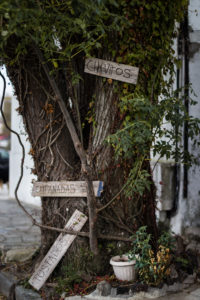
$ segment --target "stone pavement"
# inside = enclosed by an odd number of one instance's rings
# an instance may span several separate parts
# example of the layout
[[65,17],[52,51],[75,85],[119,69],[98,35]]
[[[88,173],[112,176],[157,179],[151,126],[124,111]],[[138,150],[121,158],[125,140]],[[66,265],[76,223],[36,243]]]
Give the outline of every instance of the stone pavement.
[[163,297],[157,298],[157,300],[199,300],[200,298],[200,284],[197,283],[197,284],[192,285],[190,288],[186,289],[183,291],[176,294],[169,294]]
[[[40,230],[37,226],[32,226],[31,220],[29,218],[18,205],[15,199],[9,199],[7,194],[4,189],[4,191],[0,190],[0,250],[3,252],[11,249],[22,248],[29,248],[41,245],[40,244]],[[171,293],[161,297],[151,294],[151,296],[147,297],[147,294],[137,294],[131,297],[126,297],[126,300],[145,300],[149,299],[168,300],[200,300],[200,283],[196,283],[187,288],[180,291],[176,293]],[[107,297],[91,294],[90,295],[83,297],[78,296],[66,297],[66,300],[121,300],[125,297],[115,298],[117,297],[105,296]],[[39,221],[40,220],[41,210],[37,207],[30,205],[24,204],[25,207],[31,214],[34,217]],[[0,293],[0,300],[4,299]],[[21,300],[21,296],[17,299]]]
[[[21,248],[26,248],[38,246],[40,245],[40,229],[37,227],[32,225],[31,219],[27,216],[14,199],[9,199],[6,193],[0,190],[0,249],[2,252],[6,251],[10,249]],[[31,205],[23,204],[28,211],[34,217],[39,221],[40,220],[41,210],[37,207]]]
[[85,296],[75,296],[65,297],[65,300],[124,300],[122,299],[131,300],[147,300],[151,299],[162,300],[199,300],[200,298],[200,284],[198,283],[192,285],[186,289],[184,289],[180,292],[176,293],[169,293],[166,295],[161,297],[157,297],[158,293],[148,293],[142,292],[134,294],[136,295],[131,296],[127,296],[123,295],[114,297],[108,296],[102,296],[95,294],[95,292],[89,295]]

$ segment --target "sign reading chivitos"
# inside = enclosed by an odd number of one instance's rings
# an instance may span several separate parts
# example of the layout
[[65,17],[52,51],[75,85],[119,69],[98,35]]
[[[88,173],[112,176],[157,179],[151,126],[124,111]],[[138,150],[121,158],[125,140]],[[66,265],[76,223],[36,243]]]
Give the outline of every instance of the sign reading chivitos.
[[99,76],[113,79],[118,80],[124,82],[135,84],[137,83],[138,74],[139,72],[139,68],[127,65],[117,63],[100,59],[94,58],[87,58],[85,62],[85,67],[84,71],[87,73]]

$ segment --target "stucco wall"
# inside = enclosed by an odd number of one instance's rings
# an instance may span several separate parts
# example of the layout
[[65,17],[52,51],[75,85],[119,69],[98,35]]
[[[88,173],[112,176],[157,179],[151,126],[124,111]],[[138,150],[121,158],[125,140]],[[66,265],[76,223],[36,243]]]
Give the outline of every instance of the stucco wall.
[[[19,133],[25,148],[26,153],[24,167],[23,169],[24,173],[22,181],[20,185],[18,194],[21,201],[39,206],[40,206],[40,197],[32,197],[31,194],[32,184],[32,180],[37,178],[31,173],[31,169],[33,166],[33,161],[31,157],[28,153],[30,150],[30,144],[27,139],[27,135],[25,132],[21,116],[17,113],[16,109],[18,106],[17,100],[14,96],[12,99],[12,112],[11,125],[13,129]],[[10,165],[10,171],[9,186],[10,184],[9,193],[10,197],[14,199],[14,193],[20,174],[20,169],[22,154],[22,149],[19,143],[16,135],[12,134],[11,137]]]
[[[190,44],[189,67],[189,80],[192,84],[192,87],[197,97],[194,97],[191,93],[190,97],[199,102],[194,106],[190,106],[189,109],[190,114],[196,117],[200,118],[200,0],[190,0],[189,10],[189,32]],[[188,186],[187,209],[186,217],[184,220],[185,226],[200,226],[200,166],[194,166],[188,170]],[[189,142],[189,150],[196,156],[200,155],[200,151],[199,147],[194,150]]]
[[[200,167],[197,165],[193,165],[188,171],[187,198],[184,198],[183,191],[183,166],[181,166],[179,189],[179,195],[178,210],[175,216],[171,218],[171,222],[172,230],[177,233],[181,233],[186,227],[193,226],[200,226]],[[193,106],[189,105],[189,111],[190,115],[200,118],[200,0],[190,0],[188,11],[189,39],[189,81],[197,97],[190,92],[190,97],[198,102],[197,105]],[[189,139],[188,148],[189,152],[197,157],[200,155],[200,150],[198,146],[194,149],[191,145],[191,141]],[[182,81],[182,86],[184,86],[184,75]]]

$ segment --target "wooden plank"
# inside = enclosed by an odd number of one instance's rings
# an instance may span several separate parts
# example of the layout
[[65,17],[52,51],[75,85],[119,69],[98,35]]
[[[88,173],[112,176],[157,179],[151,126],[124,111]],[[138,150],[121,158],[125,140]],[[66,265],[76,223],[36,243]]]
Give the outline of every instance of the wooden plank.
[[[37,290],[39,290],[53,271],[59,262],[70,246],[76,237],[76,235],[72,235],[66,234],[61,233],[56,240],[42,261],[39,266],[31,277],[29,281],[30,284]],[[87,220],[88,219],[86,215],[85,215],[81,212],[77,210],[75,210],[75,211],[67,223],[65,227],[65,228],[69,230],[80,231]]]
[[94,58],[87,58],[85,62],[85,67],[84,71],[87,73],[103,77],[110,78],[124,82],[135,84],[137,83],[138,74],[139,72],[139,68],[127,65],[117,63],[100,59]]
[[[33,196],[54,197],[87,197],[86,182],[84,181],[63,181],[59,182],[53,181],[51,182],[34,182],[33,187],[32,194]],[[100,197],[101,193],[103,189],[103,182],[101,181],[93,181],[94,192],[96,197]]]

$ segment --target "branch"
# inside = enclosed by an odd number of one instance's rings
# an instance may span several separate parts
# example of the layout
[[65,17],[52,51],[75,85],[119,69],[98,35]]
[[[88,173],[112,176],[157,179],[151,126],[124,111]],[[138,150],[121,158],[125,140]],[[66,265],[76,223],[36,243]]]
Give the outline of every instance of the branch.
[[37,137],[35,142],[33,146],[33,150],[35,148],[39,140],[44,133],[45,135],[45,133],[48,129],[50,125],[51,127],[51,124],[62,114],[58,114],[55,118],[55,119],[50,121],[49,124],[46,125],[46,129],[45,127],[44,129]]
[[42,54],[40,50],[36,45],[35,49],[39,59],[43,67],[44,71],[53,90],[55,94],[56,99],[59,105],[65,119],[67,127],[70,133],[75,149],[77,153],[80,158],[82,165],[82,167],[86,167],[87,163],[86,154],[82,146],[73,123],[70,115],[66,107],[65,102],[55,81],[50,75],[50,71],[47,65],[44,61],[43,58]]
[[78,136],[70,115],[68,111],[64,100],[56,83],[54,78],[50,76],[50,71],[47,64],[44,61],[43,56],[39,48],[35,44],[35,50],[42,65],[45,73],[53,90],[55,94],[56,99],[63,114],[65,121],[73,142],[76,151],[80,159],[83,173],[87,184],[87,199],[89,214],[90,239],[90,248],[92,252],[96,255],[98,254],[97,230],[97,217],[96,200],[94,195],[93,184],[91,179],[92,177],[92,168],[88,165],[87,160],[87,156],[82,144],[81,143]]
[[154,75],[152,86],[151,90],[151,94],[150,99],[152,103],[153,100],[154,86],[155,86],[156,78],[158,74],[160,68],[163,60],[161,60],[157,67],[157,68]]
[[[90,237],[90,233],[88,232],[72,231],[74,230],[62,229],[45,225],[39,224],[36,220],[33,224],[40,227],[41,228],[49,230],[53,230],[59,232],[68,234],[73,235],[85,237],[89,238]],[[132,240],[132,239],[124,237],[109,235],[98,234],[98,238],[102,239],[111,240],[116,240],[120,241],[131,242]]]
[[133,236],[134,232],[128,228],[125,224],[119,224],[119,222],[113,218],[109,216],[105,217],[107,216],[104,216],[100,215],[100,217],[106,220],[113,222],[118,228],[123,229],[132,234]]
[[56,148],[58,153],[63,161],[67,166],[73,170],[74,170],[74,166],[73,168],[66,160],[65,158],[64,160],[64,158],[60,152],[59,148],[58,147],[56,142]]
[[106,208],[112,204],[115,199],[119,196],[126,187],[128,183],[126,183],[116,195],[105,205],[97,210],[98,213]]

